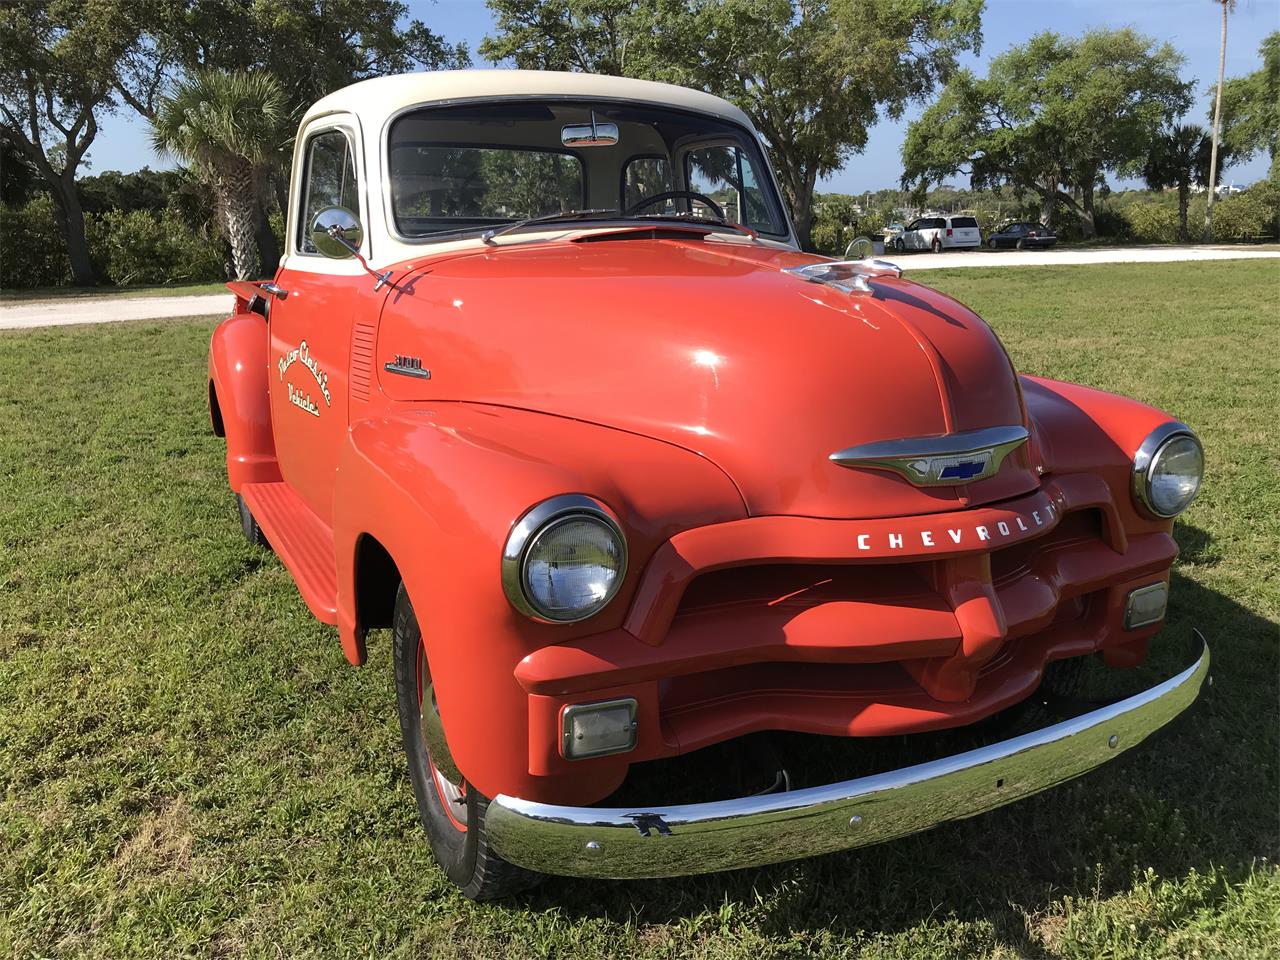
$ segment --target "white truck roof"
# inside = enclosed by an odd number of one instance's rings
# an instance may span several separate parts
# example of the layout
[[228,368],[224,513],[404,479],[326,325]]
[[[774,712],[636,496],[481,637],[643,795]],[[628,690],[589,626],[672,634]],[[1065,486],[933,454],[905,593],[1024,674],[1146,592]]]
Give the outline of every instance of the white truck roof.
[[328,113],[345,112],[358,116],[367,129],[379,130],[388,117],[407,107],[488,98],[515,97],[588,97],[660,104],[715,115],[754,130],[754,126],[742,110],[722,98],[680,86],[636,79],[582,73],[497,69],[407,73],[376,78],[352,84],[320,99],[306,111],[303,123]]

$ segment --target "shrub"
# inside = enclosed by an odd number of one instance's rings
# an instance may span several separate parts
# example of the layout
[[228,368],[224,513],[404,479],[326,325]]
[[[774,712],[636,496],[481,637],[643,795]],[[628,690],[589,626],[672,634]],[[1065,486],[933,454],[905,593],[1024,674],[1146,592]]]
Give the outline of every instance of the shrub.
[[1277,217],[1280,213],[1280,187],[1267,183],[1261,183],[1239,194],[1228,196],[1215,203],[1213,215],[1213,239],[1218,241],[1241,240],[1275,233]]
[[1095,209],[1095,227],[1098,236],[1120,239],[1130,239],[1132,235],[1132,229],[1130,223],[1122,212],[1109,206],[1100,206]]
[[145,210],[126,212],[112,210],[95,219],[90,234],[91,248],[97,252],[104,266],[104,278],[115,285],[176,283],[219,280],[224,276],[222,243],[186,226],[173,208],[166,208],[158,214]]
[[68,285],[71,279],[69,260],[65,250],[65,244],[55,216],[53,201],[48,195],[41,195],[19,208],[0,207],[0,289]]
[[1176,243],[1178,238],[1178,212],[1176,207],[1165,203],[1147,201],[1130,204],[1120,213],[1128,222],[1130,235],[1136,240],[1153,243]]
[[874,210],[859,219],[857,231],[858,235],[874,239],[881,235],[888,221],[886,214],[882,211]]
[[[120,285],[215,281],[225,278],[224,242],[208,228],[192,228],[178,209],[171,205],[159,211],[137,210],[128,212],[113,210],[97,216],[86,215],[85,222],[90,254],[100,281]],[[25,288],[69,285],[71,277],[64,242],[50,197],[42,196],[19,208],[0,207],[0,288]]]

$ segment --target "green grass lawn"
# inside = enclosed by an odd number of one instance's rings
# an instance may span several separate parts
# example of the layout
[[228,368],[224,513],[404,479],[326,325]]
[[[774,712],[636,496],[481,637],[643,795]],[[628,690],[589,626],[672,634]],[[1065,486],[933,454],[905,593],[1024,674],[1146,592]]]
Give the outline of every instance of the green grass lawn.
[[399,741],[387,634],[373,634],[366,668],[348,667],[332,630],[313,621],[277,560],[242,541],[218,442],[209,432],[204,407],[205,354],[212,321],[170,321],[0,334],[0,957],[238,956],[699,957],[1263,957],[1280,941],[1280,691],[1280,448],[1280,271],[1268,262],[929,271],[920,278],[965,300],[997,327],[1020,368],[1123,392],[1161,406],[1198,428],[1208,452],[1208,485],[1176,530],[1182,549],[1165,645],[1202,626],[1214,648],[1214,684],[1193,715],[1122,764],[991,814],[863,851],[723,875],[630,883],[558,880],[513,903],[478,905],[460,899],[436,870],[417,824]]

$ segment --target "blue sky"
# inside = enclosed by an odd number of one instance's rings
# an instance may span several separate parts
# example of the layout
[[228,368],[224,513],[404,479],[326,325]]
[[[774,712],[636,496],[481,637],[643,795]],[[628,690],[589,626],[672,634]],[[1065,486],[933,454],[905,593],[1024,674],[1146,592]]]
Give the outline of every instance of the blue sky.
[[[983,25],[984,40],[981,55],[965,57],[967,65],[983,73],[987,59],[1041,31],[1051,30],[1072,36],[1094,27],[1133,27],[1143,33],[1172,43],[1186,58],[1182,76],[1195,79],[1201,103],[1190,112],[1189,119],[1208,125],[1205,115],[1212,102],[1211,88],[1216,80],[1221,8],[1210,0],[988,0]],[[852,158],[845,168],[825,180],[819,189],[853,193],[897,186],[900,169],[900,150],[908,122],[919,114],[922,107],[913,107],[901,122],[882,122],[871,130],[865,152]],[[155,155],[148,144],[145,123],[124,111],[101,120],[99,134],[89,154],[91,173],[113,169],[129,171],[145,166],[170,166]],[[1265,34],[1280,28],[1280,0],[1240,0],[1229,24],[1226,76],[1237,76],[1258,69],[1258,47]],[[492,25],[484,0],[407,0],[413,14],[452,41],[465,41],[474,51]],[[1266,175],[1267,159],[1260,155],[1249,163],[1228,168],[1226,178],[1245,185]]]

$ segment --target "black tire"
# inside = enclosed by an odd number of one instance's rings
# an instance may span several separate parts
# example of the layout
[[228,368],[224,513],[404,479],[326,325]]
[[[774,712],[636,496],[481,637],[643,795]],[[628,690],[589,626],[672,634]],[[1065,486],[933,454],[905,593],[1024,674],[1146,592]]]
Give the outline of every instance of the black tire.
[[237,494],[236,498],[243,534],[250,544],[256,546],[270,548],[268,540],[241,495]]
[[[452,784],[434,767],[421,732],[421,713],[424,703],[433,703],[419,624],[403,583],[396,596],[393,624],[395,681],[402,738],[420,820],[427,835],[434,857],[449,878],[467,897],[476,900],[493,900],[514,895],[539,883],[544,877],[503,860],[489,845],[484,821],[489,800],[468,784]],[[457,810],[446,809],[446,792],[457,805]]]
[[894,246],[896,251],[900,253],[905,252],[905,241],[900,237],[894,240]]
[[989,239],[988,244],[989,249],[993,250],[993,251],[998,249],[998,242],[994,239]]
[[932,251],[936,254],[940,254],[943,252],[943,248],[941,240],[935,237],[932,243]]
[[1021,239],[1017,240],[1015,245],[1017,250],[1022,250],[1026,249],[1025,242]]

